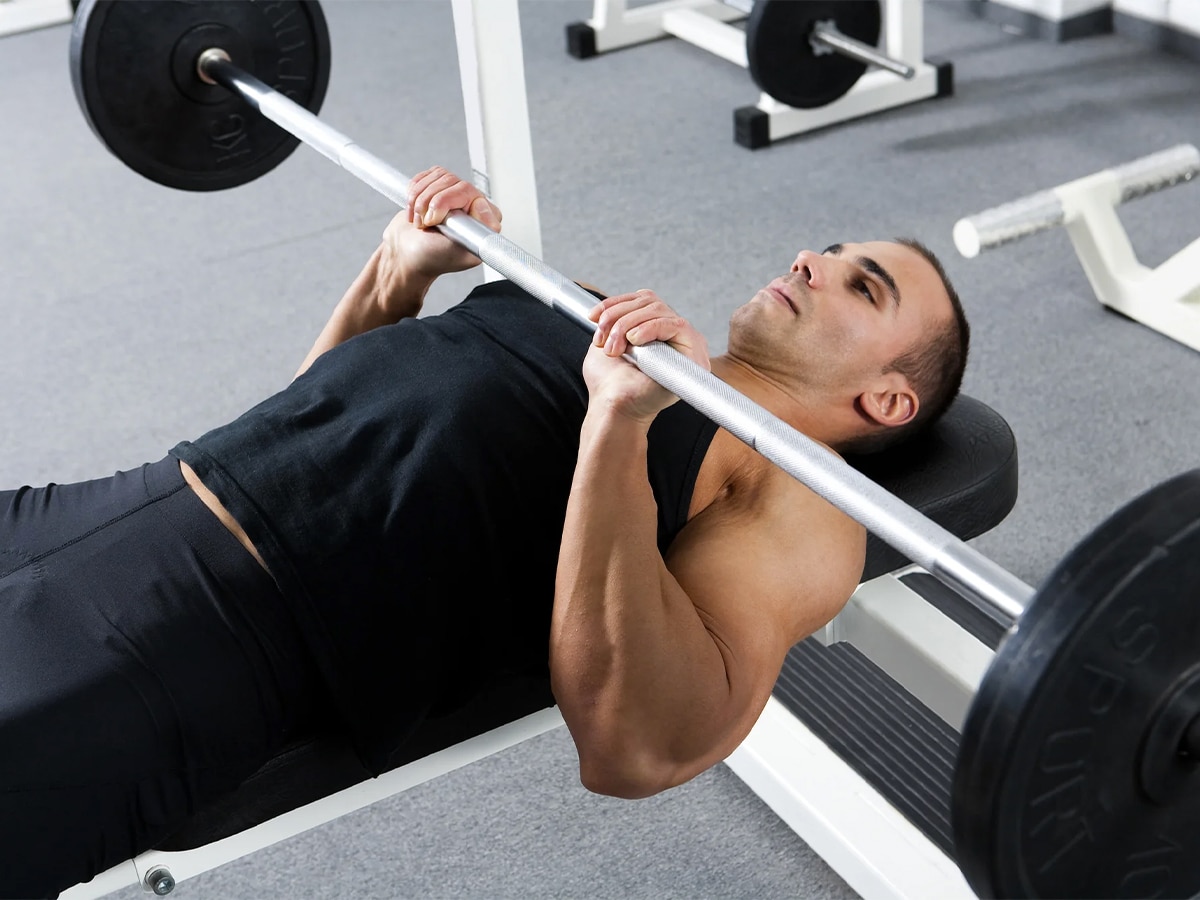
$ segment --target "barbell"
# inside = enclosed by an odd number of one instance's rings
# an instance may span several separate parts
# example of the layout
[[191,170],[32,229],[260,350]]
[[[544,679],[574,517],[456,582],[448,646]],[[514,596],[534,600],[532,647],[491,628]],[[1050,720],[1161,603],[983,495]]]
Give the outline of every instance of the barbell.
[[[870,65],[885,69],[904,79],[912,79],[917,69],[880,51],[876,45],[881,31],[881,0],[718,0],[725,5],[746,15],[744,54],[717,52],[746,67],[759,88],[773,98],[792,107],[808,109],[824,106],[849,92]],[[578,58],[589,58],[597,54],[595,30],[587,22],[570,23],[566,30],[568,53]],[[678,24],[667,26],[667,16],[675,13],[696,15],[697,20],[713,24],[703,12],[692,13],[686,6],[660,12],[663,31],[687,38]],[[642,8],[635,14],[642,15],[650,10]]]
[[883,68],[903,78],[911,79],[916,73],[914,68],[879,51],[875,46],[881,30],[881,0],[722,0],[728,5],[748,13],[746,24],[746,42],[748,69],[757,86],[776,100],[796,108],[814,108],[824,106],[848,93],[871,65]]
[[[644,372],[957,591],[966,602],[1011,624],[983,680],[964,724],[952,798],[956,859],[973,888],[983,896],[1190,895],[1200,889],[1200,806],[1192,796],[1200,782],[1200,654],[1193,645],[1200,613],[1191,593],[1200,580],[1200,470],[1184,473],[1146,492],[1116,513],[1067,555],[1036,594],[1032,588],[669,346],[658,343],[631,349],[630,359]],[[151,180],[180,189],[213,190],[241,185],[272,169],[302,140],[403,208],[409,179],[316,117],[329,76],[329,36],[317,0],[189,2],[178,0],[83,0],[69,42],[72,82],[88,123],[115,156]],[[438,229],[549,306],[588,330],[594,297],[566,277],[464,213],[455,212]]]

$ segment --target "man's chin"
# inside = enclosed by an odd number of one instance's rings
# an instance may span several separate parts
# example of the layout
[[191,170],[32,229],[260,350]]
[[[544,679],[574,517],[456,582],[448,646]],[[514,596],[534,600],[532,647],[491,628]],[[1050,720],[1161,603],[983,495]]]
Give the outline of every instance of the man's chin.
[[765,310],[759,304],[753,303],[735,310],[730,319],[727,344],[730,350],[747,357],[758,357],[778,338],[780,330],[780,322],[771,320],[775,317],[764,314]]

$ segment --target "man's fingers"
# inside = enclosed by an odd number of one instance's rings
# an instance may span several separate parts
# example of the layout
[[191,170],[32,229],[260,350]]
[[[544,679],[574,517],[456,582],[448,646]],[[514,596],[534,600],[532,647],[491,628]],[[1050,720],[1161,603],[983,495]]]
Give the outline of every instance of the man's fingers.
[[693,345],[699,336],[689,325],[687,321],[678,316],[651,317],[641,323],[637,323],[626,330],[626,337],[631,344],[640,345],[656,341],[661,341],[675,343],[679,342]]
[[475,186],[439,166],[435,166],[420,173],[410,181],[408,197],[407,220],[421,227],[430,228],[442,224],[449,213],[456,209],[466,210],[474,217],[495,230],[499,230],[502,215],[498,208],[491,204]]
[[419,199],[437,179],[448,173],[441,166],[434,166],[419,173],[412,178],[409,185],[407,210],[408,214],[408,221],[415,224],[419,224],[426,208],[419,203]]
[[417,195],[412,204],[416,223],[426,228],[431,228],[443,222],[447,213],[452,209],[468,206],[479,194],[478,190],[468,183],[462,181],[450,173],[444,173],[429,184]]
[[612,296],[600,302],[589,311],[589,317],[598,324],[593,343],[611,357],[618,357],[627,352],[630,346],[638,346],[658,341],[669,343],[698,363],[708,367],[707,341],[685,318],[676,313],[652,291],[640,290],[633,293]]
[[628,311],[612,322],[604,338],[603,345],[607,353],[611,356],[620,356],[627,350],[627,337],[632,330],[644,327],[648,323],[654,320],[661,312],[652,306],[634,308]]
[[609,299],[593,308],[591,317],[597,322],[596,345],[605,345],[611,334],[615,332],[622,338],[632,328],[652,318],[658,318],[676,320],[687,324],[674,311],[651,291],[640,291],[635,294],[620,295]]
[[691,324],[679,316],[669,317],[653,318],[630,329],[625,336],[627,342],[632,345],[639,346],[657,341],[665,342],[708,369],[708,355],[706,339]]
[[493,230],[500,231],[503,216],[500,210],[485,197],[481,195],[472,200],[468,209],[470,215]]
[[660,310],[670,314],[672,311],[651,291],[640,291],[636,293],[617,295],[604,300],[594,308],[599,310],[599,314],[595,319],[600,328],[607,332],[616,321],[636,310],[653,307],[657,305]]

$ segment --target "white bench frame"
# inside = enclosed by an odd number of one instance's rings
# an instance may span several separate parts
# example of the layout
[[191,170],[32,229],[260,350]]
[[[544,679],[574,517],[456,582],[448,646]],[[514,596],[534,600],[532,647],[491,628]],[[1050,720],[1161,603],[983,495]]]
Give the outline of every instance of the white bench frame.
[[500,727],[291,811],[234,835],[204,846],[184,851],[148,851],[62,893],[61,900],[93,900],[124,887],[141,884],[146,891],[153,891],[147,881],[150,875],[165,869],[176,884],[419,785],[553,729],[564,723],[556,708],[548,708]]
[[[974,898],[956,864],[778,701],[771,698],[751,733],[725,763],[854,889],[867,899]],[[957,729],[992,653],[899,580],[904,575],[921,569],[910,567],[861,584],[842,613],[818,635],[825,642],[848,640]],[[141,884],[148,892],[147,876],[165,869],[175,884],[365,807],[561,726],[564,722],[558,710],[551,707],[314,802],[212,844],[186,851],[149,851],[61,894],[63,900],[93,900],[120,888]]]
[[[868,900],[967,900],[975,897],[956,863],[778,701],[772,697],[753,730],[725,763],[858,893]],[[848,641],[958,731],[994,652],[903,583],[900,577],[923,570],[913,565],[862,583],[841,613],[816,636],[825,644]]]

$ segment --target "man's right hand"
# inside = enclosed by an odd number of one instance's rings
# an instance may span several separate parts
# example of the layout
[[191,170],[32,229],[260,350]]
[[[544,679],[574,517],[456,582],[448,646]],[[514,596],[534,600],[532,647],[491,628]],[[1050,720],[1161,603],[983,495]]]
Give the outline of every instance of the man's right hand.
[[385,312],[396,319],[415,316],[419,313],[428,287],[439,275],[468,269],[481,263],[479,258],[436,230],[452,210],[462,210],[497,232],[501,229],[502,214],[475,186],[440,167],[433,167],[418,174],[410,182],[408,206],[394,217],[383,233],[377,276],[377,298]]

